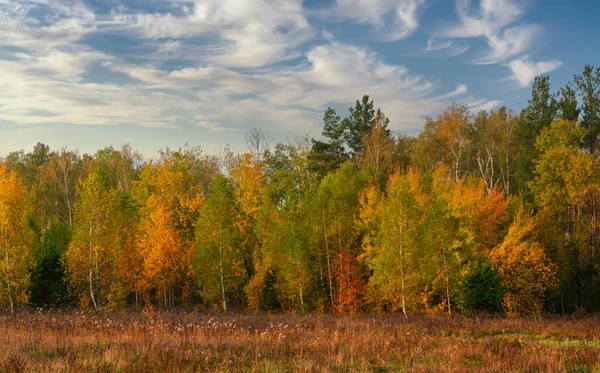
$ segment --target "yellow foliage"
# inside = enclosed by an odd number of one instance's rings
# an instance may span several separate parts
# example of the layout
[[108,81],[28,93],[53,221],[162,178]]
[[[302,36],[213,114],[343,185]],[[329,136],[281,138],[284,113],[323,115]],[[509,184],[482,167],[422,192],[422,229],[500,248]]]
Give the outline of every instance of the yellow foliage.
[[32,234],[28,228],[27,213],[28,215],[27,191],[15,172],[9,172],[6,166],[0,163],[0,302],[9,305],[12,311],[16,305],[25,304],[28,299],[29,274],[28,269],[32,259]]
[[534,218],[526,214],[521,207],[517,214],[503,242],[491,252],[490,257],[491,262],[498,271],[502,285],[506,290],[504,302],[509,314],[513,316],[526,313],[539,317],[541,311],[544,292],[556,285],[556,265],[552,263],[539,243],[532,241],[531,236],[535,228]]

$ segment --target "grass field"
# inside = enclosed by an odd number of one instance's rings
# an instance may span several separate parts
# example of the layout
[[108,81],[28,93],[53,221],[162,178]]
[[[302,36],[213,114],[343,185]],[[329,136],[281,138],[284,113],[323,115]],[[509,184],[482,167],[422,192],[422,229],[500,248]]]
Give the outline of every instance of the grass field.
[[542,320],[491,318],[436,318],[414,317],[407,320],[400,316],[381,315],[343,316],[228,315],[193,312],[162,312],[147,311],[138,313],[91,314],[87,313],[23,313],[12,316],[0,316],[0,372],[19,372],[71,371],[76,372],[169,372],[240,371],[283,372],[291,371],[314,372],[363,372],[412,371],[451,372],[474,371],[497,372],[600,372],[600,319],[553,318]]

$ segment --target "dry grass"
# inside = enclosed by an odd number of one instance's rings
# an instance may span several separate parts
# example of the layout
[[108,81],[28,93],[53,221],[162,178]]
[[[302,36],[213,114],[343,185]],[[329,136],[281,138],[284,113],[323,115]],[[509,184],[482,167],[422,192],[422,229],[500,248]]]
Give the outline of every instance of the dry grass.
[[0,317],[0,371],[13,372],[25,371],[40,372],[49,371],[152,372],[256,371],[357,372],[416,371],[455,372],[470,371],[501,372],[511,371],[530,372],[600,372],[600,320],[596,318],[581,319],[567,318],[548,319],[540,322],[526,319],[480,318],[413,318],[406,320],[399,316],[381,315],[345,316],[213,315],[195,312],[148,312],[97,315],[84,313],[29,313]]

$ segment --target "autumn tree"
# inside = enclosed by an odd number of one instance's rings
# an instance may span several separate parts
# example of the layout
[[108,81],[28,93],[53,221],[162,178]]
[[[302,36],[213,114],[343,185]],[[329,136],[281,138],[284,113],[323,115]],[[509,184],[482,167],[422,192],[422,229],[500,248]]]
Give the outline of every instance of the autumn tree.
[[[308,202],[310,206],[310,242],[312,255],[319,261],[322,285],[325,290],[330,309],[340,312],[355,312],[360,308],[364,282],[354,281],[361,276],[361,267],[355,264],[360,251],[360,236],[354,221],[359,211],[358,195],[365,186],[367,178],[365,174],[360,172],[353,163],[347,162],[337,171],[324,178]],[[351,287],[356,287],[355,291],[351,292],[346,291]]]
[[447,170],[452,173],[455,183],[460,178],[467,176],[468,171],[467,164],[467,152],[470,145],[468,134],[472,118],[471,114],[465,105],[452,104],[434,120],[430,118],[427,120],[424,131],[419,135],[415,149],[414,158],[415,163],[420,167],[422,171],[430,171],[442,164]]
[[596,287],[597,257],[599,251],[597,209],[600,177],[598,161],[594,155],[580,150],[580,143],[586,132],[584,127],[570,121],[558,120],[540,133],[536,145],[540,156],[536,161],[535,178],[529,185],[541,214],[550,217],[550,224],[557,225],[561,239],[554,243],[555,259],[565,258],[559,274],[563,281],[561,292],[569,297],[575,295],[574,303],[581,308],[589,307],[595,297],[593,291]]
[[83,171],[83,162],[78,152],[68,150],[64,148],[58,152],[54,152],[49,155],[49,160],[39,168],[39,176],[38,180],[39,186],[38,197],[45,208],[53,214],[57,219],[61,221],[70,228],[73,228],[74,216],[74,206],[77,199],[77,189],[80,178],[84,176]]
[[512,184],[515,174],[515,161],[516,147],[513,139],[517,121],[517,117],[510,112],[507,108],[503,107],[498,110],[489,112],[481,111],[474,120],[469,130],[469,135],[472,145],[472,153],[476,162],[477,174],[481,177],[485,184],[487,192],[490,193],[496,188],[501,188],[507,196],[510,196]]
[[245,269],[247,282],[251,280],[255,272],[254,257],[254,252],[259,245],[256,230],[257,215],[260,207],[264,177],[263,169],[264,163],[259,161],[250,153],[245,153],[241,160],[232,173],[232,179],[234,186],[235,201],[237,206],[236,211],[235,223],[240,233],[240,241],[243,257],[243,265]]
[[33,258],[33,235],[29,229],[27,217],[28,209],[27,190],[15,172],[8,171],[7,166],[0,163],[0,233],[2,237],[0,245],[0,302],[9,305],[12,314],[16,306],[27,303],[29,296],[28,291],[30,278],[29,267]]
[[418,192],[420,176],[412,169],[406,176],[396,173],[391,176],[385,198],[378,202],[377,189],[373,186],[368,187],[361,196],[361,219],[365,224],[374,219],[379,219],[379,224],[372,240],[365,248],[365,257],[368,264],[373,273],[369,281],[373,301],[393,310],[401,310],[406,318],[408,310],[417,310],[418,297],[417,293],[416,272],[420,262],[417,251],[419,231],[422,226],[422,219],[423,215],[418,200],[414,195]]
[[189,158],[182,156],[181,152],[168,152],[162,154],[160,162],[143,165],[139,180],[134,185],[132,194],[140,206],[140,218],[137,231],[136,248],[140,266],[140,286],[147,299],[151,299],[153,294],[156,301],[166,307],[174,305],[177,299],[184,299],[190,294],[192,287],[192,261],[195,251],[195,232],[194,227],[198,218],[198,210],[204,200],[199,185],[191,182],[190,165]]
[[107,147],[98,151],[95,155],[94,160],[97,165],[102,168],[112,187],[117,189],[123,193],[129,193],[133,182],[137,175],[142,159],[140,154],[128,145],[123,145],[120,150],[112,147]]
[[316,295],[315,289],[318,282],[309,249],[307,226],[308,217],[305,199],[315,181],[310,170],[308,155],[310,150],[304,143],[294,144],[279,144],[265,154],[265,180],[261,205],[257,219],[257,231],[260,241],[260,245],[255,253],[255,261],[256,273],[248,287],[248,298],[251,309],[261,308],[267,310],[276,308],[304,312],[315,308]]
[[556,266],[550,261],[542,247],[532,239],[535,228],[535,220],[520,208],[503,242],[490,253],[490,259],[493,265],[497,270],[501,280],[501,285],[506,291],[504,298],[504,303],[510,315],[529,314],[540,319],[545,291],[555,286]]
[[94,310],[99,311],[105,307],[112,308],[121,306],[126,294],[118,270],[118,265],[122,252],[118,238],[119,223],[115,216],[119,207],[115,191],[109,188],[107,176],[99,169],[95,169],[81,184],[78,193],[80,197],[75,206],[75,220],[72,239],[67,250],[64,255],[71,283],[80,300],[80,304],[85,307],[91,306]]
[[374,119],[369,132],[365,132],[362,136],[362,151],[357,157],[357,163],[361,169],[365,169],[383,180],[387,179],[388,173],[392,171],[394,158],[395,144],[394,139],[390,134],[386,124],[390,121],[379,110]]

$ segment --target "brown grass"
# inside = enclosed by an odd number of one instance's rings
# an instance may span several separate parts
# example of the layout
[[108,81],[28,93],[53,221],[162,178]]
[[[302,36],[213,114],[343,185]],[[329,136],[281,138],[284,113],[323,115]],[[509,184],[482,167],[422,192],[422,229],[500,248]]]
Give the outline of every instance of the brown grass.
[[399,371],[444,372],[480,371],[491,372],[600,372],[600,319],[555,318],[542,320],[491,318],[436,318],[414,317],[407,320],[400,316],[384,315],[338,316],[223,315],[194,312],[159,312],[148,311],[140,313],[96,314],[80,313],[24,313],[13,316],[0,316],[0,372],[47,372],[52,371],[87,372],[167,372],[244,371],[277,372],[299,371],[308,372],[376,372]]

